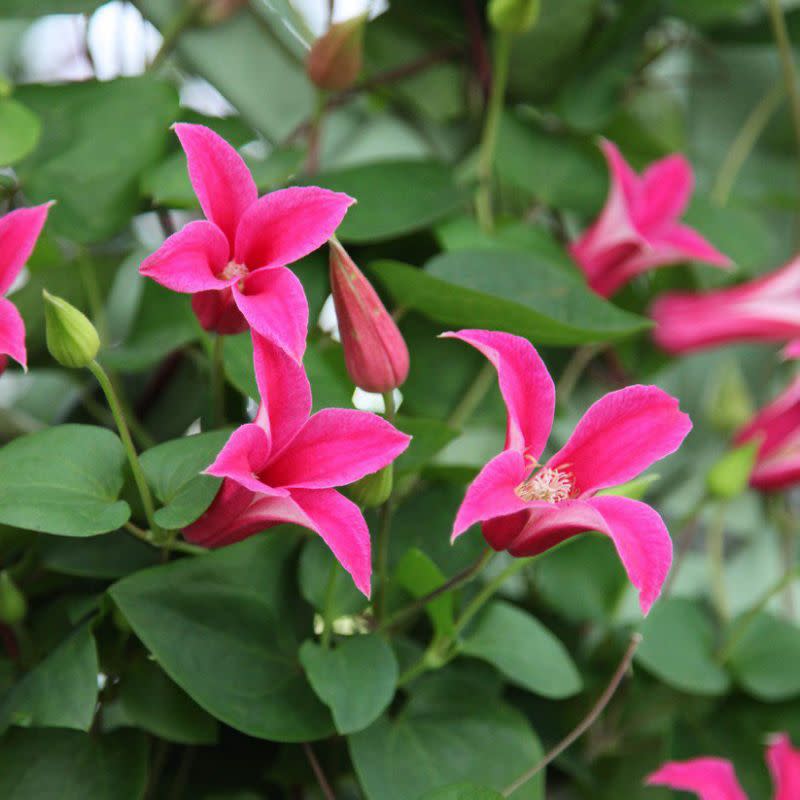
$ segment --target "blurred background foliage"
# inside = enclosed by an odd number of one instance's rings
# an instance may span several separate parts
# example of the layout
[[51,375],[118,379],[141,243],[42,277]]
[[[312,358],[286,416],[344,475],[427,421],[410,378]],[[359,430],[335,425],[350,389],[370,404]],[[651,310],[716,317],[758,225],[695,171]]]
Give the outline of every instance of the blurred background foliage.
[[[471,633],[465,657],[410,684],[384,713],[358,715],[314,678],[313,653],[296,654],[324,600],[332,558],[318,542],[287,534],[256,537],[221,553],[158,566],[159,552],[107,526],[101,535],[36,533],[14,510],[13,488],[41,473],[15,450],[0,452],[0,562],[28,605],[25,620],[0,627],[7,649],[0,656],[0,798],[193,798],[225,800],[321,797],[299,742],[322,739],[315,749],[340,799],[416,800],[433,788],[465,779],[502,787],[579,721],[614,669],[632,627],[645,633],[634,674],[590,733],[547,768],[547,797],[556,800],[664,799],[670,792],[641,789],[642,776],[666,759],[712,753],[732,758],[751,797],[769,796],[761,749],[766,732],[784,729],[800,742],[800,584],[766,595],[797,558],[796,498],[742,491],[726,499],[708,496],[707,475],[751,410],[778,393],[791,371],[772,346],[732,347],[671,361],[651,343],[646,308],[666,288],[723,286],[774,268],[794,254],[800,229],[800,164],[767,11],[758,0],[545,0],[536,27],[516,40],[495,162],[498,226],[491,236],[478,229],[470,208],[493,42],[478,0],[401,0],[371,8],[361,76],[352,89],[319,97],[304,72],[305,52],[326,26],[327,3],[213,0],[203,20],[180,0],[0,0],[0,165],[4,208],[56,199],[49,223],[13,299],[27,322],[30,372],[9,369],[0,380],[0,432],[5,442],[64,422],[109,423],[89,378],[57,369],[45,352],[42,287],[90,311],[105,343],[102,360],[124,388],[156,494],[167,507],[185,490],[210,500],[216,484],[186,486],[220,446],[217,432],[182,454],[185,477],[168,476],[176,440],[208,413],[208,341],[191,314],[188,298],[139,279],[137,265],[171,231],[198,212],[171,123],[201,121],[242,149],[262,192],[293,182],[317,183],[357,197],[339,236],[396,309],[413,359],[399,418],[416,442],[397,467],[406,498],[398,507],[389,563],[410,593],[428,576],[452,575],[475,559],[481,544],[476,531],[451,549],[447,535],[466,482],[500,446],[505,411],[494,388],[463,425],[458,409],[480,368],[480,357],[435,335],[455,325],[506,329],[530,338],[558,378],[578,346],[609,343],[559,409],[553,445],[561,444],[584,408],[604,392],[630,382],[654,382],[678,396],[696,425],[681,451],[657,467],[658,479],[642,489],[667,520],[679,553],[668,590],[645,623],[609,541],[589,535],[551,553],[504,588],[505,600],[491,607],[494,639]],[[563,247],[603,206],[608,176],[596,143],[599,134],[613,139],[637,168],[671,151],[687,153],[698,184],[687,220],[736,262],[731,274],[690,265],[643,276],[610,303],[590,293]],[[348,655],[356,692],[377,692],[418,655],[432,628],[453,618],[445,606],[443,622],[420,620],[387,646]],[[306,362],[318,407],[353,403],[339,346],[314,323]],[[229,406],[242,421],[254,386],[248,339],[242,335],[226,347]],[[329,294],[323,253],[298,265],[315,323]],[[136,510],[130,482],[110,451],[97,515],[121,494]],[[724,531],[724,615],[715,608],[706,540]],[[336,618],[356,621],[365,604],[341,574],[335,580]],[[88,446],[84,427],[51,446],[64,459]],[[316,174],[309,174],[308,142],[322,102]],[[789,34],[800,41],[800,5],[783,0]],[[532,800],[546,796],[539,780],[513,796]],[[337,18],[359,10],[336,3]]]

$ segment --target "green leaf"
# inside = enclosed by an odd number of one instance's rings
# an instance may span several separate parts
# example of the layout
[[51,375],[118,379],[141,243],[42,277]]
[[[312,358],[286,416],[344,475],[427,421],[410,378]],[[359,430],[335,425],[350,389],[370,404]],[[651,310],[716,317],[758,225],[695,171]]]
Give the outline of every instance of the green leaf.
[[582,689],[581,677],[568,652],[561,642],[536,619],[523,610],[503,601],[496,601],[487,607],[470,630],[462,645],[463,652],[493,664],[513,683],[534,693],[554,699],[560,699],[574,695]]
[[231,430],[221,430],[190,436],[163,443],[143,453],[141,457],[141,465],[157,499],[165,505],[155,513],[156,522],[166,529],[173,530],[185,527],[193,522],[207,510],[217,493],[221,480],[201,473],[213,462],[230,435]]
[[152,661],[141,657],[125,668],[120,680],[119,693],[115,702],[104,709],[103,723],[106,730],[122,727],[138,727],[164,740],[181,744],[215,744],[217,737],[217,721],[204,711]]
[[41,133],[41,123],[38,117],[26,107],[13,99],[0,100],[0,166],[13,164],[23,158],[35,148]]
[[24,727],[48,727],[69,728],[88,731],[93,721],[98,691],[98,658],[94,639],[89,626],[85,625],[69,637],[12,687],[0,705],[0,730],[6,730],[9,725],[18,725]]
[[503,330],[532,339],[538,344],[570,345],[621,338],[650,327],[650,321],[619,309],[592,293],[581,280],[561,269],[519,252],[489,250],[448,252],[436,257],[422,270],[394,261],[382,261],[369,265],[398,303],[415,309],[445,325]]
[[410,160],[377,162],[319,174],[314,179],[314,184],[350,195],[357,200],[357,205],[351,207],[336,235],[345,242],[363,243],[391,239],[423,229],[457,209],[463,201],[462,191],[455,184],[451,169],[441,162]]
[[13,440],[0,451],[0,523],[42,532],[67,536],[89,536],[115,530],[128,520],[131,512],[126,502],[117,499],[124,481],[125,453],[117,435],[103,428],[80,425],[62,425]]
[[388,707],[394,695],[398,677],[398,665],[394,653],[385,640],[378,633],[341,639],[333,649],[326,649],[311,641],[306,641],[300,649],[299,655],[307,676],[318,697],[331,709],[337,731],[341,734],[355,733],[367,727]]
[[447,424],[438,420],[415,417],[406,417],[401,415],[396,421],[397,428],[413,437],[409,448],[393,463],[397,475],[419,471],[441,450],[450,442],[457,437],[459,432]]
[[[446,582],[445,576],[435,563],[423,551],[413,547],[407,550],[397,567],[393,579],[416,598],[423,597]],[[431,620],[437,637],[444,636],[452,633],[454,628],[454,609],[452,592],[447,592],[428,603],[425,608]]]
[[297,643],[289,623],[294,609],[289,564],[298,539],[286,530],[273,529],[268,536],[258,536],[196,559],[187,559],[134,574],[114,585],[109,592],[136,633],[170,677],[204,709],[227,724],[252,736],[287,742],[310,740],[328,735],[332,731],[331,717],[307,684],[297,661]]
[[171,84],[148,75],[107,81],[89,81],[50,86],[30,85],[17,88],[16,97],[41,117],[43,134],[37,148],[17,169],[29,200],[38,204],[54,198],[58,202],[49,215],[48,225],[52,231],[82,243],[90,243],[105,239],[127,225],[139,206],[139,174],[162,156],[167,144],[168,129],[178,110],[177,92]]
[[797,667],[800,662],[800,629],[789,622],[767,613],[762,613],[755,620],[733,649],[728,663],[736,681],[743,689],[758,699],[767,702],[778,702],[800,695],[800,671]]
[[[351,578],[341,566],[326,544],[317,536],[308,539],[303,547],[299,567],[300,590],[303,596],[312,607],[321,613],[328,604],[328,612],[332,620],[360,612],[366,607],[367,601],[363,594],[356,588]],[[330,596],[328,596],[328,587],[332,571],[334,583]]]
[[502,800],[503,795],[492,789],[483,788],[474,784],[461,783],[430,792],[425,794],[420,800]]
[[37,17],[54,14],[88,14],[92,12],[102,4],[104,0],[38,0],[34,3],[29,0],[4,0],[0,8],[0,17]]
[[692,694],[705,695],[720,695],[725,693],[730,685],[729,677],[714,659],[714,634],[710,621],[698,603],[687,598],[669,597],[656,604],[641,628],[643,640],[636,654],[636,661],[657,677],[673,688]]
[[103,536],[75,540],[57,536],[43,536],[38,539],[37,545],[42,564],[46,569],[66,575],[103,579],[117,579],[136,571],[156,564],[161,556],[159,550],[122,531],[116,531]]
[[[500,790],[541,758],[541,746],[524,716],[478,686],[467,682],[453,685],[449,694],[440,690],[441,683],[427,691],[418,690],[397,717],[390,719],[384,715],[371,726],[348,739],[351,756],[367,800],[413,800],[431,791],[443,788],[457,781],[474,781]],[[514,800],[542,800],[544,777],[543,772],[517,792]],[[447,682],[447,674],[438,676]]]
[[146,737],[140,732],[120,732],[99,736],[64,730],[15,730],[0,739],[0,797],[9,800],[141,800],[146,789],[148,748]]

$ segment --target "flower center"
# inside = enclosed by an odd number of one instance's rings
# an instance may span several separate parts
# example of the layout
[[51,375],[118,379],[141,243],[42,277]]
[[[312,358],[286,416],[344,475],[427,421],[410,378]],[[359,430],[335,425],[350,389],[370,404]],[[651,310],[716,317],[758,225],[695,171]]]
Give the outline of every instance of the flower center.
[[528,502],[536,500],[557,503],[568,499],[572,496],[574,489],[573,477],[570,473],[561,471],[559,469],[543,468],[540,471],[521,483],[515,490],[516,494],[524,501]]
[[249,271],[247,266],[233,261],[230,261],[225,267],[221,275],[224,280],[237,279],[243,279],[248,275]]

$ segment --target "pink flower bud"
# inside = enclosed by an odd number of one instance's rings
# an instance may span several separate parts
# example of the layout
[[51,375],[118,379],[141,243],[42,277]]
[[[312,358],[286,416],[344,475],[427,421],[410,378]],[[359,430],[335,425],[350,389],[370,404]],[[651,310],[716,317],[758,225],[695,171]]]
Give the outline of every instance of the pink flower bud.
[[347,370],[354,384],[365,391],[383,393],[388,392],[402,385],[407,378],[409,367],[409,354],[404,340],[396,324],[385,308],[375,290],[338,241],[330,240],[330,280]]
[[363,56],[363,34],[367,16],[361,15],[332,25],[326,33],[314,42],[308,55],[306,66],[309,79],[320,89],[335,91],[342,91],[350,88],[355,82],[362,68]]

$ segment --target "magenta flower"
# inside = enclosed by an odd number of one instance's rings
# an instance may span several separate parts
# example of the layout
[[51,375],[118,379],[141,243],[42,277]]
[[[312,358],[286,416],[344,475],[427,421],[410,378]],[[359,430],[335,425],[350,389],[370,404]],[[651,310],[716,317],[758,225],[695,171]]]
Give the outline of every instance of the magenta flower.
[[250,327],[300,359],[304,350],[308,320],[308,304],[299,279],[285,267],[317,249],[331,237],[354,200],[346,195],[315,187],[295,187],[276,191],[259,198],[253,178],[241,157],[226,141],[205,126],[182,123],[174,126],[186,154],[190,179],[207,220],[192,222],[170,237],[139,267],[142,274],[175,291],[192,294],[192,307],[204,329],[222,334],[235,334]]
[[[695,793],[701,800],[747,800],[747,796],[738,781],[733,765],[725,759],[705,757],[682,762],[669,762],[648,777],[646,783],[651,786],[662,786]],[[773,800],[798,800],[800,796],[800,751],[793,748],[788,735],[782,734],[775,737],[767,748],[766,759],[772,777],[774,789]]]
[[39,206],[17,209],[0,218],[0,354],[5,368],[5,355],[10,356],[27,370],[27,358],[25,342],[25,328],[22,318],[14,304],[3,296],[10,288],[31,255],[46,220],[51,202]]
[[500,389],[509,413],[505,449],[484,467],[468,489],[453,526],[453,540],[474,524],[481,521],[484,538],[494,550],[506,550],[513,556],[534,556],[581,532],[598,531],[610,536],[632,583],[638,589],[641,609],[646,614],[659,594],[672,560],[672,545],[666,527],[656,511],[644,503],[620,496],[596,495],[599,490],[629,481],[656,461],[675,451],[691,429],[690,418],[679,410],[677,401],[655,386],[633,386],[607,394],[588,409],[565,446],[544,464],[538,462],[548,440],[554,416],[555,396],[553,381],[537,352],[527,340],[510,334],[478,330],[466,330],[442,335],[462,339],[482,352],[497,369]]
[[261,402],[256,421],[237,428],[206,473],[225,479],[209,510],[183,532],[187,540],[213,548],[235,542],[282,522],[294,523],[318,532],[362,592],[369,597],[371,566],[369,529],[358,507],[334,489],[384,468],[406,449],[411,439],[376,414],[354,410],[324,409],[309,417],[312,403],[311,389],[303,366],[270,340],[254,335],[254,361]]
[[656,301],[651,310],[651,315],[656,323],[655,340],[662,348],[672,353],[686,353],[714,346],[743,341],[785,341],[800,336],[800,258],[796,258],[780,269],[761,277],[734,287],[702,293],[669,292]]
[[752,441],[760,442],[755,464],[750,477],[750,484],[755,488],[767,491],[784,489],[800,482],[800,376],[798,376],[779,396],[760,410],[735,436],[735,443],[739,445]]
[[693,229],[677,221],[685,210],[693,188],[693,175],[690,164],[680,155],[671,155],[650,165],[641,176],[636,174],[612,142],[602,139],[600,144],[609,166],[610,187],[605,205],[599,217],[570,247],[571,254],[583,271],[591,288],[603,297],[609,297],[637,275],[658,267],[694,260],[721,267],[729,267],[731,262]]

